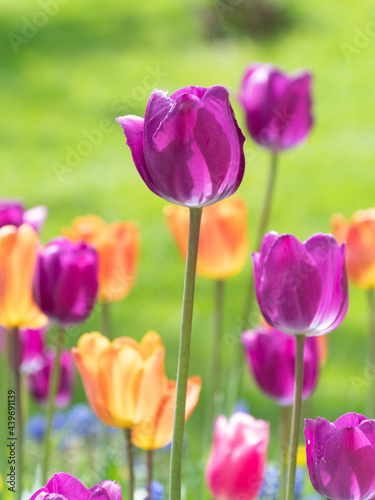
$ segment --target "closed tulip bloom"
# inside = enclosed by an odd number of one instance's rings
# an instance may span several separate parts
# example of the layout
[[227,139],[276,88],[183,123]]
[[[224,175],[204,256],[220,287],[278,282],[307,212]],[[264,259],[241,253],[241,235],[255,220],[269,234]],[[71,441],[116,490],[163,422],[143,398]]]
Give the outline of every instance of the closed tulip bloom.
[[[296,347],[295,338],[275,329],[260,326],[255,329],[244,332],[242,338],[246,359],[250,370],[261,390],[281,406],[292,405],[294,396]],[[302,395],[303,400],[309,397],[315,388],[319,371],[319,360],[318,337],[311,337],[306,339],[304,350],[304,375]]]
[[339,246],[333,236],[328,234],[316,234],[302,243],[291,234],[279,235],[275,232],[270,232],[264,236],[259,254],[253,252],[254,275],[257,298],[262,314],[269,325],[288,334],[322,335],[330,332],[340,325],[346,313],[348,302],[348,292],[347,277],[345,267],[345,244]]
[[167,392],[168,381],[164,371],[164,356],[165,352],[160,337],[154,332],[148,332],[139,343],[128,337],[120,337],[111,342],[97,331],[83,336],[79,339],[77,348],[72,348],[72,354],[83,383],[88,401],[97,417],[107,425],[113,427],[130,428],[144,420],[152,419],[163,396]]
[[52,320],[63,326],[80,323],[88,317],[94,305],[98,287],[98,258],[95,249],[83,242],[73,243],[66,239],[61,237],[51,240],[39,253],[33,284],[33,289],[35,300],[42,311]]
[[[24,375],[26,387],[33,398],[39,405],[47,405],[52,370],[55,360],[55,354],[52,350],[43,348],[39,353],[35,352],[33,356],[28,356],[27,361],[22,361],[21,369]],[[62,350],[59,361],[60,365],[59,372],[59,379],[55,401],[55,408],[63,408],[69,405],[73,395],[75,376],[75,369],[73,360],[71,354],[68,350]]]
[[330,500],[366,500],[375,498],[375,422],[360,414],[348,413],[340,417],[333,424],[320,416],[316,421],[306,418],[304,432],[306,439],[306,447],[307,465],[312,485],[318,493]]
[[98,299],[103,302],[109,302],[123,299],[128,295],[134,284],[136,277],[139,253],[139,230],[137,224],[130,222],[115,222],[107,225],[101,218],[94,215],[87,215],[89,216],[79,217],[74,220],[71,228],[63,230],[64,235],[73,241],[84,241],[94,247],[98,253],[99,265],[99,282]]
[[206,468],[206,481],[211,494],[215,500],[235,500],[241,498],[251,500],[256,497],[260,490],[263,478],[269,439],[269,423],[261,420],[257,420],[250,415],[241,412],[233,414],[228,422],[224,416],[217,417],[214,430],[214,442]]
[[[153,416],[143,421],[132,429],[132,441],[135,446],[147,450],[154,450],[168,445],[172,439],[174,415],[176,395],[176,381],[169,381],[165,388],[165,392],[162,394],[156,410]],[[188,379],[186,400],[185,417],[185,421],[189,418],[198,402],[202,382],[200,377],[196,376]]]
[[253,139],[262,146],[274,151],[284,150],[298,145],[306,139],[313,124],[313,119],[311,109],[312,104],[311,91],[312,78],[310,72],[300,72],[293,75],[286,75],[270,64],[254,64],[247,69],[242,82],[240,94],[240,101],[245,111],[248,129]]
[[[222,201],[205,209],[202,214],[197,261],[197,272],[202,276],[209,279],[222,280],[237,275],[243,268],[248,258],[249,247],[247,226],[246,207],[245,203],[239,199],[231,198]],[[175,239],[181,254],[185,260],[188,246],[189,224],[189,211],[186,207],[168,206],[164,211],[168,225]]]
[[336,214],[332,219],[332,229],[338,241],[346,243],[346,265],[349,278],[355,285],[363,289],[370,289],[375,288],[375,209],[367,209],[369,210],[357,211],[349,221],[346,221],[344,217],[340,214]]
[[47,323],[47,319],[35,303],[32,292],[32,280],[37,258],[39,239],[37,234],[32,227],[27,224],[23,224],[19,227],[11,226],[5,226],[0,229],[0,325],[9,328],[39,328]]
[[47,210],[45,206],[37,206],[29,210],[25,211],[23,206],[20,202],[13,200],[0,199],[0,227],[7,225],[13,225],[17,227],[24,223],[26,223],[30,225],[38,232],[43,224],[47,215]]
[[243,177],[245,164],[243,150],[244,137],[236,122],[227,91],[224,87],[216,86],[208,88],[190,86],[178,90],[168,98],[168,91],[154,90],[148,102],[144,119],[133,115],[116,118],[123,128],[137,169],[144,182],[152,192],[170,202],[190,207],[203,207],[214,203],[231,195],[238,189]]
[[114,481],[109,480],[105,480],[98,484],[88,489],[76,478],[66,473],[57,473],[50,479],[46,485],[33,494],[30,500],[122,500],[121,488],[119,484]]

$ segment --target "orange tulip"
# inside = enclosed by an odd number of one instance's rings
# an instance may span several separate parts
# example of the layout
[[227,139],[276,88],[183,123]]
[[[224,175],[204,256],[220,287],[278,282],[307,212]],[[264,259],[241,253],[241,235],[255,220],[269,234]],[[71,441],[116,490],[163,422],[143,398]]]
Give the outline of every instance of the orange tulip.
[[33,228],[27,224],[23,224],[19,227],[11,226],[3,226],[0,230],[0,324],[7,328],[38,328],[44,326],[47,322],[47,318],[39,309],[34,301],[32,293],[32,285],[33,275],[37,257],[39,237]]
[[[147,450],[152,450],[163,447],[170,443],[172,439],[174,414],[175,409],[176,389],[176,381],[169,381],[165,392],[162,396],[159,402],[158,407],[155,413],[151,418],[143,420],[140,424],[134,427],[132,431],[132,441],[135,446]],[[185,414],[185,421],[189,418],[198,402],[202,382],[199,376],[188,378]]]
[[168,381],[164,371],[164,357],[165,351],[159,335],[154,332],[148,332],[139,344],[133,339],[126,337],[118,338],[111,342],[97,331],[80,337],[77,348],[71,350],[82,379],[87,398],[96,416],[110,427],[130,428],[146,419],[151,419],[154,415],[161,399],[167,390]]
[[82,240],[96,248],[99,258],[99,282],[98,299],[103,302],[110,302],[123,299],[129,294],[135,282],[139,251],[139,231],[137,225],[133,223],[117,222],[108,225],[99,217],[95,215],[88,215],[83,217],[79,217],[74,220],[71,228],[63,229],[62,233],[67,237],[73,241]]
[[357,211],[353,216],[351,220],[347,221],[341,214],[337,214],[332,217],[332,228],[335,236],[339,243],[346,242],[346,266],[349,277],[354,284],[363,289],[368,289],[375,288],[375,208],[362,211]]
[[[197,264],[197,273],[206,278],[220,280],[236,275],[242,270],[248,258],[249,248],[245,203],[241,199],[229,198],[215,204],[204,208],[202,215]],[[186,258],[188,242],[189,224],[189,209],[181,206],[171,205],[164,210],[168,225],[175,239],[180,252]]]

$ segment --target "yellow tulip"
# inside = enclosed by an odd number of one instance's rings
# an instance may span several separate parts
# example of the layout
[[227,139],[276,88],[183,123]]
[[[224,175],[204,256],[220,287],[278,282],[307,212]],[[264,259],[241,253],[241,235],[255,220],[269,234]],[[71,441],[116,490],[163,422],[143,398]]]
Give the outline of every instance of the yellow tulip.
[[0,325],[9,328],[38,328],[47,324],[47,318],[39,309],[34,301],[32,293],[32,281],[37,258],[39,239],[38,235],[30,225],[23,223],[20,227],[10,226],[3,226],[0,230]]

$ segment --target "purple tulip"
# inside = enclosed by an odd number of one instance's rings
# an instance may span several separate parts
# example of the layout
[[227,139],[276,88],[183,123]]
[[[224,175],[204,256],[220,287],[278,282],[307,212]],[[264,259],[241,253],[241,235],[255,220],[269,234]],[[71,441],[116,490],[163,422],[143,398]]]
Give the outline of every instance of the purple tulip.
[[[244,332],[242,336],[242,340],[248,365],[261,390],[281,406],[292,405],[294,397],[296,344],[294,337],[267,326],[260,326],[253,330]],[[317,381],[319,370],[319,360],[317,339],[309,336],[306,340],[304,351],[304,374],[302,398],[307,399],[313,391]]]
[[105,480],[89,489],[88,489],[77,479],[65,473],[57,473],[49,480],[46,486],[34,493],[29,500],[122,500],[121,488],[119,484],[114,481]]
[[45,347],[45,342],[46,332],[45,328],[35,329],[28,329],[20,330],[21,357],[22,364],[32,362],[35,358],[39,357],[43,354]]
[[317,492],[331,500],[367,500],[375,498],[375,420],[369,420],[365,416],[354,413],[347,413],[332,423],[320,417],[315,421],[311,419],[306,419],[304,431],[306,442],[307,465],[312,484]]
[[29,210],[25,211],[23,205],[19,202],[10,200],[0,199],[0,227],[7,225],[12,225],[19,227],[23,223],[27,223],[33,227],[38,232],[39,232],[47,216],[47,210],[45,206],[37,206]]
[[315,234],[301,244],[292,234],[279,235],[275,232],[270,232],[264,236],[259,254],[253,252],[254,275],[257,298],[262,313],[267,323],[278,330],[291,334],[305,334],[309,336],[326,334],[338,327],[344,318],[348,304],[348,288],[345,264],[345,244],[339,246],[333,236],[328,234]]
[[246,113],[247,124],[250,134],[257,143],[269,149],[276,151],[294,147],[306,139],[313,123],[313,118],[311,112],[311,84],[312,78],[310,73],[306,72],[297,73],[293,76],[288,76],[278,70],[270,64],[255,64],[246,69],[241,88],[240,101]]
[[243,177],[245,163],[243,149],[244,137],[237,124],[229,99],[228,91],[224,87],[216,86],[208,88],[190,86],[180,89],[169,97],[167,91],[154,90],[147,105],[145,119],[132,115],[116,118],[124,130],[137,170],[149,189],[157,195],[173,203],[190,207],[200,207],[210,205],[231,195],[238,189]]
[[60,237],[51,241],[40,251],[34,275],[33,287],[34,299],[41,310],[51,319],[65,326],[82,322],[88,317],[94,305],[98,287],[98,257],[95,249],[83,242],[73,243],[67,239]]
[[[45,405],[48,402],[49,388],[53,366],[55,361],[55,353],[51,350],[44,350],[38,354],[35,354],[33,358],[29,358],[27,362],[22,363],[21,368],[24,375],[27,388],[34,399],[41,405]],[[73,359],[69,350],[62,350],[60,357],[59,381],[55,401],[55,408],[64,408],[70,404],[73,394],[75,375],[75,367]]]

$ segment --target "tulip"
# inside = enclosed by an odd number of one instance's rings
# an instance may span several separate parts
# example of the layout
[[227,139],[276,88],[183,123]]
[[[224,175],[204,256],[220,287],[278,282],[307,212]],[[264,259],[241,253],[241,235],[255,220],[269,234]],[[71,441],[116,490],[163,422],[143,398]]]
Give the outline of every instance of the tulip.
[[357,287],[367,290],[375,288],[375,209],[368,209],[370,210],[358,211],[353,215],[352,220],[346,221],[342,215],[336,214],[332,219],[332,229],[338,241],[346,243],[346,266],[349,278]]
[[[25,376],[25,383],[30,393],[37,403],[44,405],[47,403],[51,378],[52,368],[54,364],[56,356],[52,350],[43,350],[40,354],[35,356],[27,361],[22,363],[21,368]],[[63,350],[59,358],[59,378],[57,391],[54,401],[54,406],[58,408],[63,408],[69,405],[72,399],[74,383],[74,364],[69,350]]]
[[119,222],[115,222],[107,225],[101,218],[94,215],[87,215],[89,216],[79,217],[74,220],[71,228],[63,230],[64,235],[73,241],[84,241],[94,247],[98,253],[99,265],[98,278],[99,282],[98,299],[102,302],[110,302],[123,299],[130,293],[135,281],[139,250],[139,231],[137,225],[133,223]]
[[212,496],[217,500],[234,500],[240,498],[251,500],[256,497],[260,490],[264,473],[269,437],[269,423],[261,420],[257,420],[250,415],[243,413],[236,413],[227,421],[223,415],[216,418],[214,433],[214,442],[206,468],[206,481]]
[[104,336],[97,332],[81,336],[77,348],[72,349],[73,357],[82,379],[87,398],[96,416],[107,425],[113,427],[130,428],[145,420],[153,418],[158,407],[160,400],[167,390],[168,383],[164,370],[164,356],[165,352],[160,337],[154,332],[148,332],[139,344],[131,338],[123,337],[115,339],[112,343]]
[[[165,392],[161,397],[154,415],[150,418],[144,420],[139,424],[133,428],[132,435],[132,441],[135,446],[147,450],[154,450],[168,445],[172,439],[174,410],[175,410],[176,388],[176,381],[168,381]],[[200,377],[196,376],[188,379],[186,404],[185,415],[185,421],[189,418],[198,402],[202,382]]]
[[80,323],[88,317],[94,305],[98,287],[98,260],[96,250],[85,243],[73,243],[61,237],[50,241],[39,253],[33,284],[34,297],[41,310],[52,320],[64,326]]
[[114,481],[106,480],[88,489],[76,478],[66,473],[57,473],[50,479],[46,485],[33,494],[30,500],[122,500],[121,488],[119,484]]
[[170,202],[190,207],[203,207],[214,203],[231,195],[238,189],[243,177],[245,164],[243,150],[244,137],[236,122],[230,102],[228,92],[224,87],[218,86],[207,88],[190,86],[178,90],[169,97],[167,91],[154,90],[148,102],[144,119],[132,115],[116,118],[124,130],[137,170],[145,183],[152,192]]
[[[259,326],[253,330],[244,332],[242,336],[242,341],[245,351],[246,359],[250,370],[258,385],[265,394],[270,397],[278,404],[282,406],[292,405],[294,395],[296,347],[294,337],[281,332],[275,329]],[[311,337],[306,340],[304,351],[304,374],[302,394],[302,400],[307,399],[315,389],[319,371],[318,337]]]
[[47,319],[37,306],[34,301],[32,294],[32,279],[36,263],[38,246],[38,235],[28,224],[23,224],[18,228],[11,226],[5,226],[0,229],[0,324],[9,329],[16,328],[38,328],[46,324]]
[[335,422],[331,423],[320,416],[316,421],[306,418],[304,432],[306,439],[306,446],[307,466],[312,484],[317,492],[331,500],[365,500],[375,498],[375,422],[360,414],[352,413],[347,413],[338,418]]
[[37,206],[29,210],[25,211],[23,205],[19,202],[11,200],[0,199],[0,227],[11,225],[18,227],[24,223],[31,225],[35,231],[39,232],[44,222],[48,212],[46,206]]
[[[203,210],[198,250],[197,273],[207,279],[222,280],[237,275],[243,268],[248,257],[248,236],[246,212],[246,205],[242,200],[231,198],[220,202]],[[187,208],[175,206],[167,206],[164,211],[168,225],[175,239],[181,254],[186,259],[188,245],[189,223],[189,212]]]
[[259,253],[253,253],[255,283],[258,302],[262,313],[268,324],[281,331],[291,334],[322,335],[330,332],[339,326],[346,313],[348,302],[348,295],[347,278],[345,268],[345,245],[339,246],[332,235],[316,234],[301,244],[293,235],[279,235],[274,232],[269,232],[264,238]]
[[241,86],[240,101],[245,111],[247,124],[251,136],[257,143],[266,148],[275,151],[287,149],[296,146],[306,139],[313,124],[311,109],[312,102],[311,91],[312,75],[308,72],[300,72],[290,76],[286,75],[270,64],[253,64],[246,71]]

